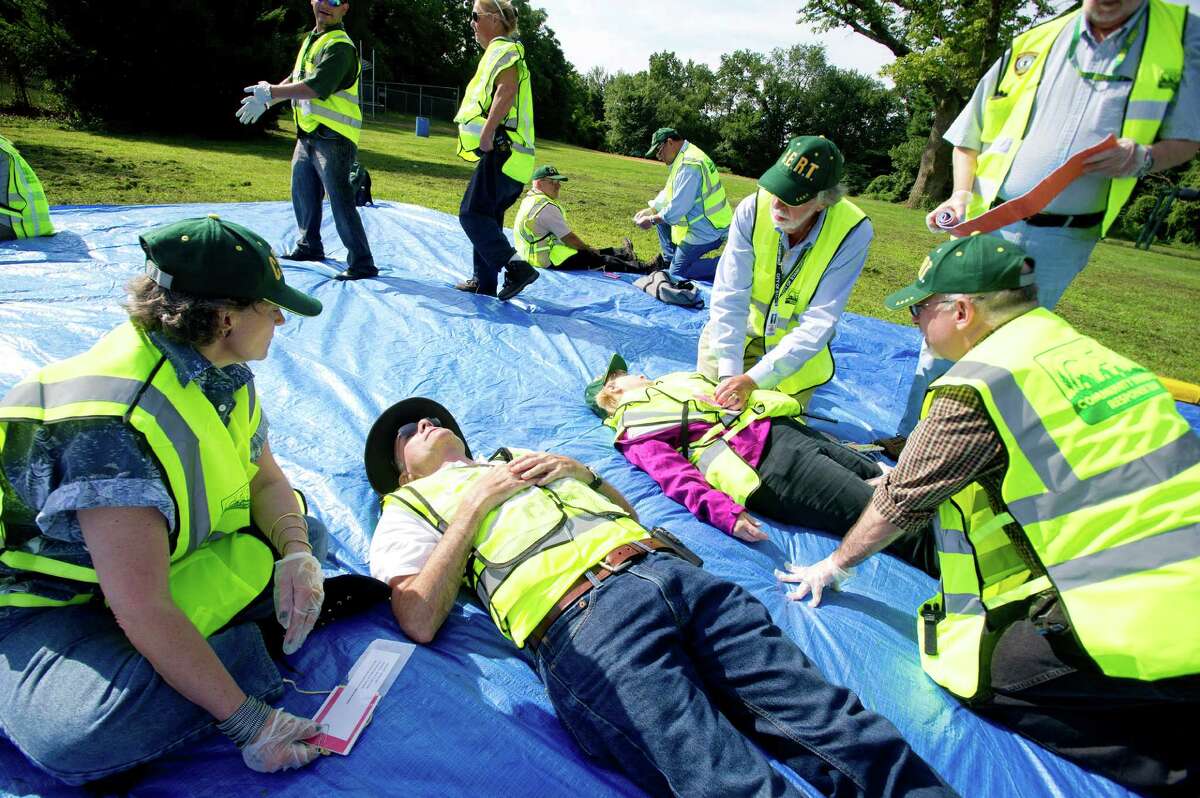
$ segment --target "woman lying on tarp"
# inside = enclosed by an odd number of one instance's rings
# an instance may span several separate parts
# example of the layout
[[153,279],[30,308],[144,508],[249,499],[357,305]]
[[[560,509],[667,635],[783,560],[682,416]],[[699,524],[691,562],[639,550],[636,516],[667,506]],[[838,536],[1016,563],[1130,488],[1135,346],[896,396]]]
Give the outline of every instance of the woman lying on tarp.
[[81,355],[46,366],[17,384],[0,403],[0,724],[14,744],[41,769],[72,785],[126,771],[218,727],[237,744],[248,767],[267,772],[306,765],[318,752],[302,740],[317,732],[314,723],[267,706],[283,689],[272,654],[295,652],[322,617],[325,528],[306,510],[273,457],[267,439],[268,424],[245,361],[264,359],[285,310],[313,317],[322,310],[320,302],[287,286],[271,249],[259,235],[213,216],[161,226],[141,236],[147,272],[130,283],[129,318]]
[[[874,491],[869,481],[882,475],[881,465],[825,436],[801,422],[802,407],[794,397],[772,390],[754,390],[740,411],[723,408],[711,397],[718,384],[698,373],[673,372],[653,381],[644,376],[629,374],[624,358],[614,354],[605,372],[586,386],[586,403],[617,432],[614,444],[629,461],[649,474],[669,496],[702,520],[747,543],[768,538],[754,514],[813,529],[844,534],[859,517]],[[899,540],[888,550],[933,575],[937,573],[933,548],[924,542],[929,536],[913,535]]]

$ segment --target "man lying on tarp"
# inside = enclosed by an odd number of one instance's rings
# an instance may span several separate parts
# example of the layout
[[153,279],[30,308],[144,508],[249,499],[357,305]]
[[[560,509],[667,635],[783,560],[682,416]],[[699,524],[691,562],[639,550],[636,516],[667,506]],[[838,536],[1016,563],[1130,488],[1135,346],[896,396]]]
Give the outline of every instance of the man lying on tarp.
[[[625,359],[614,353],[605,372],[585,388],[585,402],[616,431],[615,446],[633,464],[654,478],[668,497],[681,504],[701,520],[748,543],[763,540],[768,536],[751,512],[787,523],[844,535],[866,507],[873,492],[872,481],[884,474],[880,465],[804,424],[799,418],[803,410],[797,398],[772,390],[754,389],[740,411],[722,408],[712,396],[718,383],[698,373],[674,372],[653,381],[642,375],[629,374]],[[888,550],[936,576],[936,557],[926,535],[907,535]]]
[[364,458],[370,484],[385,498],[370,553],[371,573],[392,585],[392,610],[403,632],[419,643],[430,643],[446,619],[464,578],[502,633],[519,648],[528,648],[560,719],[584,751],[624,773],[652,795],[800,795],[769,763],[763,751],[770,752],[826,795],[928,796],[952,794],[884,718],[866,710],[851,692],[828,683],[804,655],[772,622],[765,607],[739,586],[700,569],[695,555],[662,530],[648,531],[619,492],[588,467],[566,456],[501,449],[488,460],[474,460],[451,413],[430,399],[410,398],[387,409],[370,430]]
[[0,178],[3,182],[0,186],[0,241],[53,235],[55,231],[49,217],[49,207],[41,184],[33,170],[10,141],[0,135]]

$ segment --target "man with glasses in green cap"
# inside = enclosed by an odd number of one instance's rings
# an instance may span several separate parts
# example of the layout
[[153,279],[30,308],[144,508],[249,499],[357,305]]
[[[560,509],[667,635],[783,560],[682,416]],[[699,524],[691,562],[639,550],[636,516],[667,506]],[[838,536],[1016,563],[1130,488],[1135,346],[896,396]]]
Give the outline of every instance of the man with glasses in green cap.
[[849,570],[892,540],[933,520],[941,574],[940,592],[918,609],[917,630],[922,663],[929,676],[986,717],[1138,792],[1157,795],[1195,795],[1200,783],[1200,758],[1191,739],[1178,733],[1194,719],[1200,697],[1200,440],[1179,414],[1169,393],[1151,372],[1079,332],[1059,316],[1038,306],[1034,264],[1020,247],[998,236],[978,235],[945,242],[924,259],[915,282],[884,300],[889,309],[908,309],[932,350],[955,364],[929,388],[922,416],[894,470],[883,478],[863,515],[833,554],[811,567],[790,566],[780,579],[801,584],[793,599],[812,593],[814,604],[849,576]]
[[614,272],[645,273],[648,268],[635,259],[631,242],[627,237],[623,249],[609,248],[593,249],[582,240],[567,223],[565,210],[559,201],[562,186],[569,178],[552,165],[543,165],[534,171],[531,188],[518,208],[513,226],[516,251],[521,259],[536,267],[564,271],[592,270]]
[[80,784],[125,771],[217,728],[237,744],[248,767],[264,772],[300,767],[317,757],[317,749],[302,741],[316,732],[315,723],[268,706],[284,689],[271,655],[297,651],[318,620],[326,592],[320,562],[325,550],[325,529],[305,508],[272,455],[265,412],[247,361],[264,360],[285,311],[315,317],[322,303],[288,286],[269,244],[252,231],[212,215],[157,227],[141,236],[146,271],[129,283],[128,320],[105,335],[86,353],[44,366],[11,389],[0,404],[0,729],[34,764],[67,784]]
[[805,407],[814,390],[831,379],[835,369],[829,345],[842,312],[865,261],[875,231],[865,213],[845,197],[843,156],[835,144],[822,136],[801,136],[792,138],[774,165],[760,177],[758,191],[741,201],[735,213],[728,244],[718,264],[712,295],[710,317],[700,339],[696,371],[720,382],[713,397],[730,410],[740,410],[753,389],[772,389],[793,396]]
[[634,223],[644,230],[656,228],[664,261],[671,279],[676,282],[696,279],[708,281],[713,279],[712,259],[702,260],[704,255],[720,247],[727,237],[732,214],[716,164],[700,148],[688,141],[674,128],[666,127],[654,131],[646,157],[656,159],[669,166],[666,185],[654,199],[634,216]]

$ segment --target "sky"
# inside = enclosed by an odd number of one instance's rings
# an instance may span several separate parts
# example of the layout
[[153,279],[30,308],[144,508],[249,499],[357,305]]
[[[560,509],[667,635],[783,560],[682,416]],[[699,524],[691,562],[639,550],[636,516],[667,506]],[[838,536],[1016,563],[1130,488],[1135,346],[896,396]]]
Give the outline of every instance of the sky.
[[[845,29],[818,34],[811,25],[797,24],[799,0],[685,0],[669,3],[650,0],[611,0],[602,3],[589,0],[533,0],[533,4],[548,11],[548,24],[556,33],[567,59],[582,73],[598,65],[612,73],[619,71],[635,72],[646,68],[651,53],[671,49],[684,61],[691,60],[718,67],[721,55],[743,48],[763,52],[796,44],[825,44],[828,59],[836,65],[874,75],[894,58],[886,48]],[[1200,13],[1200,0],[1186,0],[1194,13]],[[1073,0],[1051,0],[1057,8],[1066,8]]]

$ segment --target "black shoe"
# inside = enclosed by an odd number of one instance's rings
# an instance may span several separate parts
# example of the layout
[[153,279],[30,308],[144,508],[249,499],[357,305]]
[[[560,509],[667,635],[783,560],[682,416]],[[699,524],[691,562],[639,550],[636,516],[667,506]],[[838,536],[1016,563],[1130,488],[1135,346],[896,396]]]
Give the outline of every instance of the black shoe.
[[325,595],[320,614],[313,629],[319,629],[350,616],[367,610],[375,605],[389,600],[392,591],[386,583],[368,576],[356,574],[344,574],[324,580]]
[[326,257],[324,253],[315,253],[310,251],[297,248],[290,253],[283,256],[284,259],[296,261],[322,261]]
[[515,296],[532,283],[539,279],[540,275],[537,270],[525,261],[515,260],[508,263],[505,270],[505,279],[502,287],[497,295],[501,301],[506,301]]
[[493,291],[481,291],[478,282],[473,278],[468,279],[454,284],[453,287],[457,290],[469,293],[495,297],[497,292]]
[[666,261],[664,257],[660,253],[652,260],[647,264],[648,272],[652,272],[656,271],[665,270],[669,267],[670,263]]
[[633,243],[629,237],[624,237],[622,243],[621,252],[625,255],[627,260],[632,261],[636,261],[636,257],[634,252]]
[[902,451],[907,441],[906,436],[897,435],[892,437],[877,439],[872,443],[881,447],[886,455],[893,460],[898,461]]
[[377,268],[372,267],[368,270],[362,269],[347,269],[340,273],[333,278],[340,281],[347,281],[373,278],[378,276],[379,272]]

